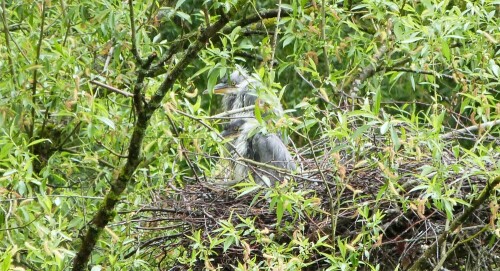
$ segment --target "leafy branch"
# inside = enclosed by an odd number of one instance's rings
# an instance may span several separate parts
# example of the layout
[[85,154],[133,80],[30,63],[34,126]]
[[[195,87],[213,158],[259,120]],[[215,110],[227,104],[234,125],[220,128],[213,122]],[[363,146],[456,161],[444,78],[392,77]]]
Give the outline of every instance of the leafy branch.
[[479,207],[482,204],[488,199],[496,187],[500,182],[500,175],[486,184],[485,188],[482,191],[472,202],[470,206],[466,209],[462,215],[452,222],[448,230],[442,233],[438,238],[424,253],[412,266],[408,271],[426,270],[430,268],[429,260],[434,258],[436,254],[437,249],[446,239],[449,235],[457,230]]

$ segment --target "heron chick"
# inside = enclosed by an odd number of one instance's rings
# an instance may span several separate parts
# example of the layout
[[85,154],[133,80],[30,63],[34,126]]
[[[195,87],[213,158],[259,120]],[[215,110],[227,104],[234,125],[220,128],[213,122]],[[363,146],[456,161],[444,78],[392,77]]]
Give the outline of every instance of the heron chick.
[[[233,149],[235,159],[240,155],[244,158],[252,160],[261,163],[270,165],[276,168],[281,168],[289,170],[295,170],[296,166],[291,155],[279,136],[273,133],[265,134],[257,130],[260,123],[254,118],[236,119],[227,124],[221,135],[227,138],[235,138],[233,141],[234,151]],[[277,181],[282,181],[285,176],[276,169],[259,166],[260,167],[252,167],[253,177],[257,184],[265,184],[269,186],[273,185]],[[234,171],[233,173],[235,181],[240,181],[244,179],[248,176],[249,166],[239,162],[233,162]]]
[[252,105],[254,105],[257,99],[257,95],[256,90],[257,84],[260,84],[256,79],[249,76],[247,71],[241,66],[237,65],[236,70],[229,75],[229,77],[223,78],[220,83],[214,86],[214,93],[223,95],[222,102],[222,108],[225,112],[241,108]]
[[[263,88],[263,84],[256,78],[248,73],[246,69],[236,64],[236,70],[229,75],[222,79],[220,83],[214,86],[214,93],[216,94],[223,95],[222,102],[222,108],[224,112],[226,112],[242,108],[256,104],[258,97],[257,89]],[[259,99],[261,105],[263,104],[267,104],[271,106],[274,113],[279,116],[283,116],[283,109],[281,105],[276,99],[273,103],[269,97],[263,99]],[[232,115],[232,117],[253,117],[253,111]]]

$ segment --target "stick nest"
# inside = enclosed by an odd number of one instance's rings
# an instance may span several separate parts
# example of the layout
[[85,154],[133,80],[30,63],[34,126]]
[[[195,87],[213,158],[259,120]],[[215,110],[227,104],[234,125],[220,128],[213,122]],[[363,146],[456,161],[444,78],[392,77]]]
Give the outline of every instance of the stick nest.
[[[237,226],[246,218],[253,220],[254,229],[259,229],[260,236],[267,236],[273,241],[281,244],[291,242],[298,234],[312,242],[316,242],[320,236],[328,236],[327,243],[335,245],[338,240],[344,240],[352,250],[360,251],[364,262],[380,266],[382,270],[393,270],[398,266],[404,270],[410,267],[437,238],[448,228],[451,221],[460,215],[471,201],[485,186],[490,178],[485,172],[498,170],[499,152],[494,150],[480,163],[473,163],[474,159],[482,159],[480,155],[472,159],[465,159],[446,146],[434,151],[429,144],[423,145],[409,141],[396,150],[386,138],[373,136],[367,141],[354,144],[328,139],[320,140],[294,152],[302,170],[290,181],[278,185],[278,188],[262,188],[243,195],[237,188],[216,185],[209,181],[186,180],[187,185],[181,188],[172,185],[154,195],[154,201],[149,205],[137,210],[128,222],[132,225],[137,241],[127,258],[138,253],[145,259],[155,259],[159,266],[168,266],[175,270],[184,270],[188,267],[175,259],[182,253],[189,253],[194,242],[191,237],[195,232],[200,231],[200,238],[206,242],[220,234],[223,220]],[[436,266],[446,254],[442,267],[454,270],[493,270],[500,267],[499,232],[494,232],[498,211],[498,188],[493,196],[478,208],[457,231],[448,235],[447,242],[439,246],[437,258],[429,259],[429,265]],[[240,237],[245,243],[234,243],[225,251],[223,242],[213,248],[210,265],[229,270],[251,258],[266,261],[270,261],[260,244],[252,234]],[[289,201],[294,207],[292,214],[285,211],[279,224],[277,220],[277,208],[269,208],[274,195],[281,193],[291,195],[300,191],[309,193],[301,193],[297,202]],[[329,268],[332,264],[319,252],[338,255],[339,250],[320,246],[313,255],[308,256],[309,267],[301,269],[319,270]],[[208,268],[201,258],[194,268]],[[370,270],[366,265],[357,268]]]

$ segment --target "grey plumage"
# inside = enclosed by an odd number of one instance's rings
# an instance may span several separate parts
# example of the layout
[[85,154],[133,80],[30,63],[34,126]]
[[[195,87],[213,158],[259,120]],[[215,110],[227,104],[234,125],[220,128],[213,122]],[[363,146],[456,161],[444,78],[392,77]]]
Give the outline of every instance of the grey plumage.
[[[277,168],[281,168],[291,170],[295,170],[296,166],[291,155],[282,141],[276,134],[271,133],[265,134],[257,130],[259,125],[256,119],[251,118],[249,119],[237,119],[227,124],[221,135],[225,137],[237,137],[233,141],[234,151],[234,158],[238,158],[238,154],[248,159],[261,163],[270,165]],[[282,181],[285,176],[275,169],[264,167],[252,167],[252,175],[257,183],[262,184],[271,185],[278,181]],[[240,181],[244,179],[248,176],[249,166],[239,163],[234,163],[234,181]]]
[[[233,139],[227,145],[233,157],[231,183],[237,183],[247,178],[250,172],[255,181],[260,184],[271,185],[278,181],[282,181],[285,175],[275,168],[280,168],[290,170],[295,170],[296,166],[291,155],[280,137],[276,134],[257,131],[259,124],[254,114],[254,110],[244,112],[234,113],[226,115],[232,119],[225,127],[221,135]],[[267,92],[264,86],[257,75],[250,75],[245,69],[237,65],[235,71],[230,74],[214,87],[214,94],[223,94],[222,103],[222,109],[226,112],[253,105],[259,106],[263,110],[262,115],[264,117],[268,116],[270,109],[274,114],[272,115],[280,117],[283,115],[283,109],[277,97],[271,92]],[[241,157],[274,167],[274,169],[263,166],[258,166],[247,164],[241,161],[236,160]]]

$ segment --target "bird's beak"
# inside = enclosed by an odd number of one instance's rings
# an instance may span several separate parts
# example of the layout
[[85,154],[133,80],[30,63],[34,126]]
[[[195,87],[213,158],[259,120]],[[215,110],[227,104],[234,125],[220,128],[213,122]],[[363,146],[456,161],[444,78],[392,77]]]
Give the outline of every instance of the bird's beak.
[[226,130],[225,130],[221,132],[220,135],[225,138],[227,138],[230,133]]
[[[238,92],[239,89],[237,87],[224,83],[220,83],[216,85],[215,85],[213,89],[213,93],[216,94],[222,95],[235,93]],[[207,89],[203,91],[203,94],[208,94],[211,92]]]
[[226,139],[229,139],[237,137],[239,134],[239,132],[230,130],[225,130],[221,132],[220,135]]
[[236,93],[238,90],[238,88],[234,86],[225,83],[221,83],[214,86],[214,93],[217,94],[227,94]]

